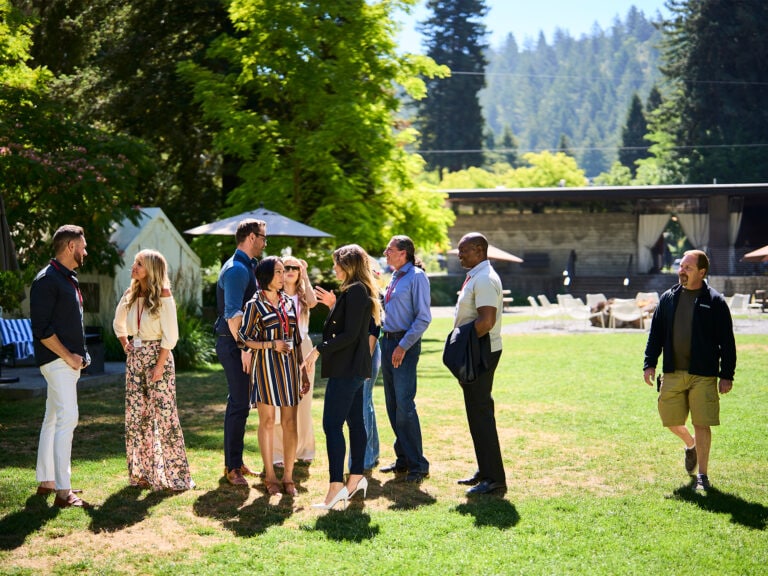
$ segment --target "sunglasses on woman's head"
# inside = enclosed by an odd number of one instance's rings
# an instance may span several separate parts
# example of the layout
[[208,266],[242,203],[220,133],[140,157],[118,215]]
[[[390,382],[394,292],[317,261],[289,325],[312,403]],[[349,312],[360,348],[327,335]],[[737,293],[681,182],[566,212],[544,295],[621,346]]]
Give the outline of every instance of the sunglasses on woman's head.
[[301,269],[300,266],[299,266],[288,265],[284,266],[285,271],[298,271]]

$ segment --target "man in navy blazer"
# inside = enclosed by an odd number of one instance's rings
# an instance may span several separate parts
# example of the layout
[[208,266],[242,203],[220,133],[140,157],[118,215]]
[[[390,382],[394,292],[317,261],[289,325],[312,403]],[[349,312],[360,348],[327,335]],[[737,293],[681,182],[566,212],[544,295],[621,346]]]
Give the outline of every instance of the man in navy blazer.
[[492,396],[493,379],[502,351],[501,331],[503,298],[501,281],[487,257],[488,241],[482,234],[474,232],[466,235],[459,242],[458,255],[461,266],[469,271],[459,294],[454,327],[464,326],[472,321],[478,340],[490,336],[490,359],[486,369],[480,371],[472,382],[461,382],[468,422],[473,442],[477,463],[477,470],[472,476],[458,481],[458,483],[473,486],[466,492],[471,495],[486,494],[506,490],[506,480],[496,426],[494,403]]

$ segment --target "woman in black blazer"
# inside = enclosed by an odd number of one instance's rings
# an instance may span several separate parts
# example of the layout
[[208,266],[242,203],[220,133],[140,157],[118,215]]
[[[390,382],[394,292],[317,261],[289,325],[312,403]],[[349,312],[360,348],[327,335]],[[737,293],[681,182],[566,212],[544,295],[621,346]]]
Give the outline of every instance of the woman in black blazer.
[[[339,248],[333,253],[334,271],[341,283],[340,294],[326,320],[323,330],[323,341],[312,350],[305,362],[309,366],[322,354],[321,376],[328,379],[325,394],[323,420],[329,462],[330,484],[324,503],[312,504],[313,508],[330,509],[340,502],[344,508],[349,499],[359,491],[367,494],[367,481],[363,474],[366,435],[363,417],[363,382],[371,376],[371,357],[368,339],[368,328],[371,316],[380,324],[381,307],[376,296],[377,292],[367,253],[359,245],[351,244]],[[343,477],[346,446],[343,431],[345,420],[349,426],[351,459],[350,473],[345,486]]]

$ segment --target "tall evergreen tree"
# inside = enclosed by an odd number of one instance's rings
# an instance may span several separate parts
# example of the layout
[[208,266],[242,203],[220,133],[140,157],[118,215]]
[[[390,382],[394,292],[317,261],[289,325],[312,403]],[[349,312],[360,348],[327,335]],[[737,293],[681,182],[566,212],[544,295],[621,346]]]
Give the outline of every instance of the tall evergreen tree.
[[500,142],[500,147],[502,150],[504,161],[514,168],[518,167],[520,165],[519,152],[519,145],[510,126],[505,125]]
[[627,117],[626,123],[622,130],[621,141],[621,147],[619,151],[619,162],[630,170],[633,178],[635,177],[637,170],[637,166],[636,161],[649,156],[648,150],[649,144],[645,137],[648,131],[648,125],[644,114],[642,102],[636,92],[632,99]]
[[563,133],[561,133],[557,148],[557,151],[571,157],[575,157],[571,149],[570,141],[567,135]]
[[422,149],[429,168],[433,169],[455,171],[483,164],[482,146],[484,121],[477,93],[485,86],[485,69],[487,61],[484,53],[488,46],[486,42],[486,28],[482,21],[488,11],[485,0],[428,0],[427,6],[432,15],[420,24],[419,29],[425,36],[424,42],[428,55],[439,64],[448,66],[452,70],[451,78],[427,80],[428,95],[418,105],[419,117],[417,123],[422,135]]
[[665,65],[661,69],[675,87],[668,95],[672,111],[672,120],[665,128],[674,138],[678,163],[683,169],[684,180],[693,183],[759,182],[768,181],[768,163],[764,162],[766,151],[765,135],[768,131],[768,61],[765,56],[768,51],[768,4],[762,0],[666,0],[672,16],[663,22],[664,41],[662,47]]

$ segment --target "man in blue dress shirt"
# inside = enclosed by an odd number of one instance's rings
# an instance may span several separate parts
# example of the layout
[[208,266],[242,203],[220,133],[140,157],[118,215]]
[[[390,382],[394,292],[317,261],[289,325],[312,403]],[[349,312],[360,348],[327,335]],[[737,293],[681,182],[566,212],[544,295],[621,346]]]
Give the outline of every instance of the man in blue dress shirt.
[[431,322],[430,301],[430,284],[421,262],[416,259],[414,243],[408,236],[397,235],[392,238],[384,252],[389,266],[395,271],[384,295],[385,316],[381,344],[381,366],[384,384],[387,413],[396,438],[394,445],[396,460],[392,465],[381,468],[381,472],[407,473],[406,482],[419,483],[429,475],[429,463],[423,455],[421,430],[415,402],[417,386],[417,366],[421,349],[421,338]]
[[257,257],[261,255],[267,243],[266,222],[260,220],[248,219],[240,222],[235,234],[237,248],[233,256],[222,266],[217,283],[217,310],[218,316],[215,326],[217,356],[224,369],[228,387],[228,393],[224,427],[225,472],[228,481],[235,486],[248,486],[243,474],[252,473],[243,463],[243,455],[245,428],[250,409],[250,380],[249,373],[251,361],[249,350],[238,347],[237,335],[242,321],[244,304],[253,296],[257,285],[254,272]]

